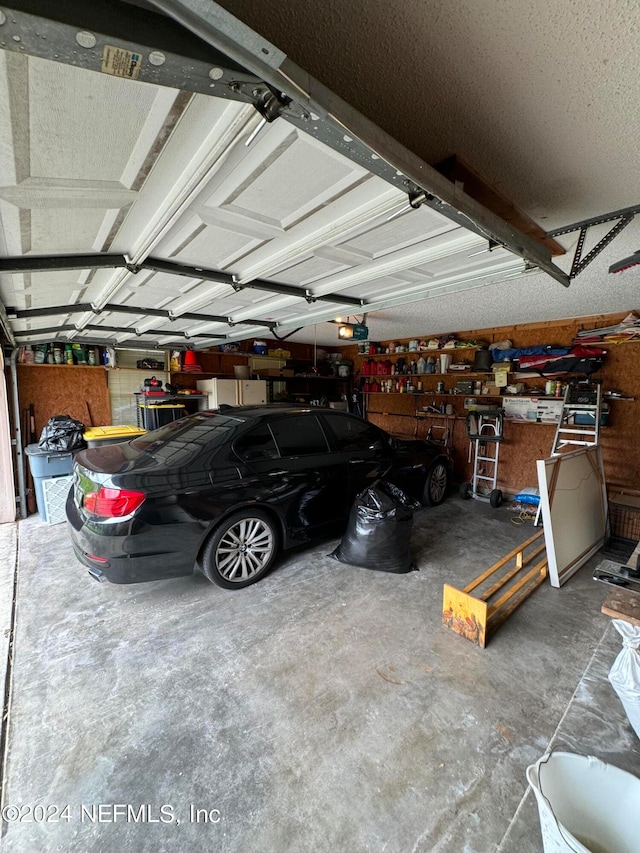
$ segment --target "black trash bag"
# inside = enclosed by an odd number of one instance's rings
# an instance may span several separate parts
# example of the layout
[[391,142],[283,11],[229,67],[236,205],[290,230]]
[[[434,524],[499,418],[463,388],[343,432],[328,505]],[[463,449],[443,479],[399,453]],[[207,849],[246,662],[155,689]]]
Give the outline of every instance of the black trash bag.
[[419,507],[419,503],[411,499],[398,487],[386,481],[378,481],[357,495],[351,510],[347,529],[339,545],[331,555],[342,562],[350,565],[394,573],[405,573],[415,570],[410,558],[410,543],[414,510]]
[[39,447],[46,451],[70,451],[85,448],[86,444],[83,438],[85,427],[83,423],[72,418],[68,415],[58,415],[49,419],[40,436]]

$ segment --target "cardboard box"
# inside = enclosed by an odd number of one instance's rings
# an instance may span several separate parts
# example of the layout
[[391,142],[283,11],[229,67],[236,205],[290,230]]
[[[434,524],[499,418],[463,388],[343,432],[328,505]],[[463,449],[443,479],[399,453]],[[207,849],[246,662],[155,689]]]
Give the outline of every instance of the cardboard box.
[[502,388],[495,385],[483,385],[482,390],[482,394],[486,396],[500,396],[502,392]]

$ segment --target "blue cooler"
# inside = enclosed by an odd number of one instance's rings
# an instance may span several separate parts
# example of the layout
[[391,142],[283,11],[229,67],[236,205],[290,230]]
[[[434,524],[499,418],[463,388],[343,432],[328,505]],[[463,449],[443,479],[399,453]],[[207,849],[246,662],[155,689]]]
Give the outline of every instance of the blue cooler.
[[44,521],[48,521],[43,481],[48,479],[72,475],[73,468],[73,459],[74,453],[70,451],[47,451],[40,448],[37,443],[26,446],[25,451],[29,459],[30,468],[34,481],[38,513]]

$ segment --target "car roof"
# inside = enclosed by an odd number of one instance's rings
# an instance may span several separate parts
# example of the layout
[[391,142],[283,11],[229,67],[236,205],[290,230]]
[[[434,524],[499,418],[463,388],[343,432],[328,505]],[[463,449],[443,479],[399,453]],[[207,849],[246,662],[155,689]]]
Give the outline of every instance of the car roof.
[[276,404],[257,406],[234,406],[223,404],[217,409],[209,410],[213,414],[219,414],[227,417],[252,418],[256,418],[278,414],[282,414],[286,415],[291,414],[313,414],[329,412],[340,415],[347,415],[351,414],[338,410],[326,409],[323,407],[310,407],[301,405],[297,406],[289,404]]

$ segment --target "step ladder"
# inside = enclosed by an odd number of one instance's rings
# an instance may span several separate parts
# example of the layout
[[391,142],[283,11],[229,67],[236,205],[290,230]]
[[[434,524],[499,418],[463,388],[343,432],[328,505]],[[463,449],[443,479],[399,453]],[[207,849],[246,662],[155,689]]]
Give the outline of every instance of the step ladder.
[[[568,383],[564,392],[563,405],[551,451],[551,455],[556,455],[568,446],[578,446],[585,447],[599,444],[600,435],[600,426],[602,410],[602,385],[600,380],[578,381],[573,380]],[[590,423],[577,424],[575,418],[579,415],[586,415]]]
[[[563,404],[560,418],[554,438],[550,456],[559,455],[564,448],[575,446],[586,447],[599,444],[600,435],[600,425],[602,410],[602,387],[601,380],[570,380],[565,389],[563,399]],[[583,424],[575,424],[575,417],[580,414],[586,414],[593,423]],[[540,521],[542,505],[539,503],[533,525],[537,527]]]

